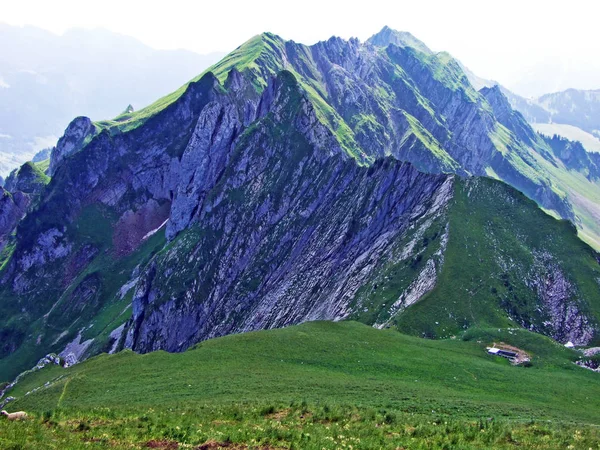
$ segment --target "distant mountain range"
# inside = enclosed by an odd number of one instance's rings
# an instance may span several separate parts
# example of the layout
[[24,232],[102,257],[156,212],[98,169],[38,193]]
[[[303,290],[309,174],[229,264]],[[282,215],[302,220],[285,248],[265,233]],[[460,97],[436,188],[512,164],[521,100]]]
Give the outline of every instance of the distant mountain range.
[[577,59],[577,61],[571,59],[567,49],[557,49],[554,57],[538,59],[533,54],[530,63],[515,69],[515,75],[506,86],[519,95],[529,98],[539,98],[549,93],[562,92],[575,88],[581,91],[599,89],[600,64],[590,50],[588,60]]
[[446,52],[435,53],[411,35],[386,28],[365,42],[334,38],[308,46],[267,33],[253,37],[185,85],[143,109],[127,110],[110,120],[73,119],[47,160],[25,164],[7,179],[0,206],[0,377],[7,380],[52,350],[75,362],[94,354],[124,349],[182,351],[202,340],[233,333],[284,326],[310,320],[352,320],[432,338],[451,338],[473,327],[523,328],[584,346],[600,343],[600,269],[598,253],[581,239],[600,249],[600,155],[586,152],[579,143],[538,135],[498,86],[475,88],[459,63]]
[[556,134],[569,139],[580,141],[588,151],[600,152],[600,90],[584,90],[570,89],[560,92],[546,94],[536,98],[525,98],[516,94],[497,82],[479,77],[462,64],[460,64],[472,85],[477,89],[498,85],[514,109],[520,112],[524,117],[537,131],[549,136]]
[[550,118],[552,122],[571,125],[575,126],[584,130],[600,139],[600,89],[587,91],[569,89],[562,92],[548,94],[544,95],[537,99],[537,103],[550,113]]
[[97,120],[118,115],[130,104],[137,108],[145,106],[158,97],[176,88],[221,58],[223,54],[200,55],[186,50],[155,50],[132,38],[100,29],[91,30],[73,29],[60,36],[34,27],[18,27],[0,24],[0,175],[4,176],[13,168],[32,158],[36,151],[54,145],[72,118],[79,115],[89,116]]

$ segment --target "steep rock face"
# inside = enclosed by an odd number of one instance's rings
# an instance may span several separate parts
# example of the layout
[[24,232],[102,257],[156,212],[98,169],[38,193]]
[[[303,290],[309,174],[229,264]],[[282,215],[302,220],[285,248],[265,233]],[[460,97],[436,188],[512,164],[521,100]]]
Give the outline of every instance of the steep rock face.
[[576,301],[577,291],[575,287],[567,278],[562,270],[549,253],[535,254],[535,264],[530,283],[534,286],[542,300],[543,310],[548,319],[544,324],[551,329],[551,336],[556,340],[563,343],[571,342],[577,345],[587,345],[593,338],[594,330],[585,314],[580,310],[579,302]]
[[40,169],[36,168],[33,163],[25,163],[20,169],[13,171],[9,177],[6,180],[4,188],[9,191],[12,192],[20,191],[27,194],[32,194],[36,195],[40,193],[42,188],[46,185],[49,180]]
[[[428,93],[427,97],[436,112],[441,118],[436,117],[437,121],[432,117],[416,116],[427,129],[434,130],[432,133],[455,160],[459,161],[466,170],[474,174],[482,174],[497,151],[490,137],[490,133],[494,129],[495,123],[494,117],[482,110],[480,100],[477,99],[473,89],[468,83],[465,77],[459,80],[458,90],[437,79],[431,68],[458,72],[458,64],[450,60],[446,68],[434,57],[424,57],[410,48],[400,48],[392,45],[386,48],[386,52],[392,61],[400,65],[409,75],[412,80],[419,80],[419,90]],[[445,131],[444,135],[440,133],[442,127],[435,122],[441,123]],[[452,133],[447,132],[452,129]]]
[[[568,170],[547,145],[521,118],[509,111],[504,95],[492,88],[481,93],[474,90],[462,66],[447,53],[434,53],[408,34],[386,28],[365,43],[335,38],[309,46],[287,41],[269,32],[255,37],[239,47],[212,68],[216,77],[224,84],[232,70],[250,80],[246,95],[252,99],[268,85],[268,79],[285,69],[295,74],[315,106],[318,118],[334,133],[344,151],[364,164],[370,164],[375,158],[391,155],[402,161],[408,161],[423,171],[491,176],[511,184],[544,207],[577,224],[586,240],[596,246],[600,240],[600,226],[596,226],[593,218],[598,212],[588,204],[600,193],[600,185],[583,185],[572,177],[561,176],[561,172]],[[142,123],[180,95],[181,89],[166,102],[164,98],[154,105],[121,118],[109,126],[113,130],[128,130]]]
[[[122,303],[118,312],[126,310],[127,302],[117,292],[129,280],[135,266],[145,263],[156,247],[164,241],[164,231],[156,233],[169,216],[172,197],[177,188],[179,160],[190,136],[201,109],[217,95],[222,95],[222,86],[210,75],[190,85],[180,99],[148,123],[146,127],[126,133],[100,132],[82,149],[73,153],[55,168],[54,176],[44,190],[40,204],[26,215],[17,228],[16,245],[0,276],[0,308],[3,312],[0,324],[5,341],[14,343],[7,352],[16,362],[7,361],[2,368],[12,372],[22,369],[23,360],[15,351],[21,347],[28,332],[30,348],[36,355],[50,348],[60,351],[73,339],[85,323],[98,314],[112,314],[108,308],[115,303]],[[102,343],[96,340],[88,352],[100,352]],[[37,321],[41,329],[35,335],[27,328]],[[85,329],[84,341],[101,331]]]
[[[261,100],[261,104],[272,103],[267,114],[228,148],[232,154],[218,184],[196,198],[198,203],[194,208],[198,223],[174,241],[162,257],[155,260],[143,276],[134,296],[133,317],[127,331],[126,346],[144,352],[159,349],[181,351],[200,340],[229,333],[282,326],[308,320],[346,318],[357,306],[353,301],[357,290],[372,276],[373,268],[388,258],[394,246],[416,224],[441,213],[451,196],[452,177],[420,174],[414,167],[387,159],[370,168],[363,168],[344,158],[332,135],[316,118],[314,108],[301,94],[290,75],[280,75]],[[191,141],[186,151],[205,153],[205,140]],[[214,129],[213,122],[207,119],[195,132],[200,136]],[[196,178],[200,187],[211,181],[210,175]],[[219,153],[210,153],[218,160]],[[230,141],[215,139],[216,143]]]
[[[16,192],[13,194],[0,187],[0,251],[2,255],[2,264],[6,264],[7,259],[10,257],[11,247],[14,246],[14,238],[11,236],[15,229],[18,223],[26,213],[30,203],[29,196],[20,192]],[[0,359],[16,351],[20,346],[25,336],[23,330],[17,330],[13,327],[3,325],[0,329]],[[9,319],[11,315],[9,310],[2,310]]]
[[113,235],[113,247],[117,256],[122,256],[131,254],[134,250],[138,248],[142,242],[152,234],[164,226],[169,219],[170,208],[171,206],[169,202],[159,202],[153,199],[151,199],[135,211],[131,209],[124,212],[115,225]]
[[[345,41],[337,37],[315,44],[310,50],[310,57],[313,61],[316,69],[308,70],[302,63],[301,51],[292,44],[286,46],[290,61],[306,79],[322,84],[327,92],[326,99],[349,127],[348,133],[352,133],[357,145],[368,158],[393,155],[398,159],[411,162],[417,167],[430,172],[452,172],[465,173],[457,162],[447,152],[440,143],[440,139],[447,139],[448,133],[438,119],[432,116],[432,108],[405,73],[400,73],[394,63],[379,53],[375,47],[362,45],[358,40]],[[433,129],[427,130],[421,123],[429,123]]]
[[[545,207],[556,211],[565,218],[574,219],[574,213],[569,203],[553,189],[553,182],[543,172],[536,159],[539,154],[552,161],[553,157],[540,138],[522,118],[512,111],[506,98],[494,89],[480,93],[474,90],[458,62],[445,53],[434,54],[415,43],[403,42],[399,45],[386,33],[362,45],[357,39],[343,40],[335,37],[308,47],[270,36],[265,55],[275,48],[272,58],[281,60],[281,67],[293,68],[314,97],[324,99],[335,111],[320,111],[326,117],[337,114],[341,120],[330,119],[332,131],[342,135],[350,153],[362,154],[366,159],[391,155],[402,161],[409,161],[421,170],[434,173],[440,172],[479,175],[493,175],[512,184]],[[348,125],[346,131],[340,121]]]
[[23,217],[27,210],[30,201],[28,196],[20,192],[12,194],[3,188],[0,188],[0,249],[5,246],[9,235],[12,233],[20,219]]
[[517,111],[513,110],[508,99],[502,91],[499,85],[481,88],[480,92],[486,99],[490,105],[497,120],[508,129],[513,131],[520,139],[528,145],[534,145],[538,138],[533,130],[527,123],[522,115]]
[[260,102],[256,94],[244,101],[244,96],[248,91],[248,82],[236,71],[232,71],[226,83],[229,88],[230,96],[222,96],[207,104],[200,113],[188,143],[183,152],[177,172],[178,184],[173,193],[173,201],[167,231],[167,237],[172,238],[189,225],[191,221],[197,219],[198,206],[211,188],[218,182],[231,156],[232,144],[242,131],[261,114],[266,114],[273,87],[268,89]]
[[15,169],[6,180],[4,188],[8,191],[14,193],[19,192],[25,195],[29,198],[30,208],[36,206],[44,188],[49,182],[50,178],[33,162],[27,162],[18,169]]
[[76,117],[68,126],[64,134],[59,140],[56,146],[52,150],[50,157],[50,161],[49,172],[50,176],[54,175],[57,168],[66,157],[75,152],[83,148],[84,146],[97,132],[96,128],[90,119],[86,117]]
[[[188,211],[182,231],[172,231],[172,243],[145,269],[134,294],[132,318],[125,328],[125,346],[141,352],[163,349],[181,351],[201,340],[231,333],[282,326],[308,320],[353,318],[381,327],[390,326],[431,337],[446,337],[479,323],[502,327],[520,325],[549,335],[562,342],[570,340],[586,344],[597,338],[600,291],[596,282],[577,289],[573,267],[587,267],[584,275],[589,281],[600,274],[593,251],[583,250],[574,261],[561,250],[580,246],[572,228],[554,230],[560,238],[550,243],[539,240],[539,230],[558,228],[555,221],[518,193],[498,183],[475,180],[457,182],[453,177],[418,174],[412,166],[386,159],[364,169],[344,157],[327,128],[316,120],[316,113],[308,99],[289,87],[293,83],[286,74],[270,85],[259,104],[271,104],[269,112],[235,139],[215,139],[211,158],[202,163],[208,168],[213,161],[225,161],[216,184],[209,174],[184,180],[187,191],[196,193],[183,199]],[[216,129],[214,120],[203,120],[196,129],[196,135],[231,136]],[[528,256],[541,253],[551,258],[554,264],[537,264],[528,271]],[[191,140],[185,152],[206,154],[206,139]],[[206,112],[222,110],[208,104]],[[495,226],[496,214],[505,221]]]
[[[100,133],[81,151],[71,154],[68,164],[55,166],[56,173],[48,187],[48,192],[42,205],[28,216],[19,230],[21,240],[27,244],[22,246],[22,251],[35,251],[40,242],[35,237],[50,230],[61,229],[77,219],[83,209],[91,205],[100,205],[124,221],[138,210],[145,216],[151,215],[150,219],[142,221],[143,226],[137,231],[146,234],[166,219],[163,204],[170,203],[178,181],[177,177],[180,153],[186,144],[199,112],[216,93],[217,83],[213,76],[208,76],[190,85],[182,98],[159,116],[145,129],[112,135],[106,130]],[[68,198],[64,197],[65,192],[69,192]],[[153,216],[148,210],[157,212]]]

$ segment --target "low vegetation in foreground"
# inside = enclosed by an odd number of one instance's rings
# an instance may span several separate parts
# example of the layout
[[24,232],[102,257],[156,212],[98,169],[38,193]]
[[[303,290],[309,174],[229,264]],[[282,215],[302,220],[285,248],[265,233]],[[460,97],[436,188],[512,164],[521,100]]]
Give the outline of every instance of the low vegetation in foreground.
[[224,407],[208,406],[191,409],[167,408],[163,411],[152,409],[126,412],[103,408],[82,412],[62,410],[47,413],[29,422],[2,424],[0,442],[3,449],[46,449],[137,448],[174,449],[192,448],[197,450],[227,448],[232,449],[353,449],[404,448],[409,449],[454,448],[536,448],[541,449],[570,448],[597,448],[600,436],[598,429],[574,424],[559,424],[543,421],[514,421],[491,419],[469,420],[465,418],[451,418],[442,414],[420,415],[379,408],[357,408],[336,405],[299,403],[301,404],[240,404]]
[[[17,398],[6,409],[28,411],[30,419],[23,422],[0,421],[0,449],[177,448],[212,449],[225,448],[371,449],[376,448],[600,448],[600,387],[597,374],[574,365],[579,355],[542,336],[516,329],[475,329],[456,339],[433,341],[404,335],[390,330],[378,330],[353,322],[315,322],[282,329],[230,336],[204,342],[182,354],[156,352],[144,355],[126,352],[114,355],[102,355],[68,369],[52,366],[29,375],[8,394]],[[495,342],[515,346],[527,352],[531,357],[531,367],[513,366],[507,360],[486,354],[485,347]]]

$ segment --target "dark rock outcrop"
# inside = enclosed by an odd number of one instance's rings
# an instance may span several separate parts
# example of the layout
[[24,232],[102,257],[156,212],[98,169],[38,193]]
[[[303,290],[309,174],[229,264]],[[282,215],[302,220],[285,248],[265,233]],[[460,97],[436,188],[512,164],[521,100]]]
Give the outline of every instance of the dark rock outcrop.
[[31,197],[37,199],[49,181],[49,177],[44,174],[33,162],[27,162],[18,169],[15,169],[6,180],[4,188],[11,192],[15,192],[19,191],[30,196]]
[[53,176],[59,166],[65,158],[83,148],[86,143],[97,133],[96,127],[88,117],[77,117],[69,124],[64,134],[59,140],[56,146],[52,149],[50,157],[49,175]]
[[28,196],[20,192],[16,192],[12,194],[3,188],[0,187],[0,249],[4,247],[10,234],[13,232],[18,223],[25,214],[29,205],[30,201]]
[[[317,319],[339,320],[348,316],[359,305],[351,305],[356,292],[380,262],[390,258],[394,244],[402,240],[410,228],[442,213],[451,197],[452,177],[420,174],[413,166],[387,159],[370,168],[362,168],[344,157],[331,134],[316,118],[313,108],[289,74],[282,74],[266,90],[259,103],[270,111],[238,140],[230,139],[239,122],[227,118],[227,111],[207,105],[201,116],[185,154],[211,154],[211,159],[193,167],[211,169],[212,162],[229,161],[218,170],[210,170],[183,183],[188,192],[197,192],[179,206],[176,198],[173,203],[174,211],[189,210],[183,223],[175,221],[170,236],[179,228],[190,228],[190,219],[199,224],[179,237],[164,256],[154,261],[142,277],[135,294],[133,316],[127,331],[126,346],[142,352],[158,349],[181,351],[200,340],[229,333],[282,326]],[[217,184],[211,173],[222,173]],[[214,126],[220,116],[221,129]],[[200,189],[190,189],[190,184],[199,185]],[[214,136],[211,142],[201,136]],[[179,284],[182,277],[191,281]]]

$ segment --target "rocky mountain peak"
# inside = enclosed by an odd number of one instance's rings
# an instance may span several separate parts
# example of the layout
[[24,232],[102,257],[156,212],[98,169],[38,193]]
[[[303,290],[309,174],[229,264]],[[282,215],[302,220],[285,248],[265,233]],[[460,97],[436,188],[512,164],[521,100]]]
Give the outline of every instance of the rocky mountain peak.
[[31,162],[27,162],[18,169],[15,169],[6,180],[4,188],[11,192],[20,191],[27,194],[32,194],[36,195],[40,193],[42,188],[49,182],[49,178],[44,174],[42,170],[37,167],[35,163]]
[[513,110],[507,98],[503,93],[498,84],[490,87],[484,87],[479,91],[486,99],[492,108],[497,119],[501,121],[500,119],[512,114]]
[[518,112],[513,110],[509,101],[499,84],[489,87],[484,87],[479,91],[485,98],[492,108],[494,114],[498,122],[514,132],[520,139],[533,147],[538,139],[535,133],[527,123],[523,116]]
[[485,86],[478,91],[487,99],[490,104],[498,106],[503,109],[511,109],[508,100],[502,91],[499,85],[497,84],[491,86]]
[[370,37],[367,42],[377,47],[386,47],[392,44],[401,47],[411,47],[424,53],[432,54],[433,53],[424,43],[408,32],[402,31],[397,31],[387,26],[384,26],[381,31]]
[[58,167],[65,158],[84,147],[85,145],[97,132],[96,128],[91,120],[87,117],[77,117],[69,124],[64,134],[59,140],[56,146],[51,153],[50,159],[49,174],[53,176]]

